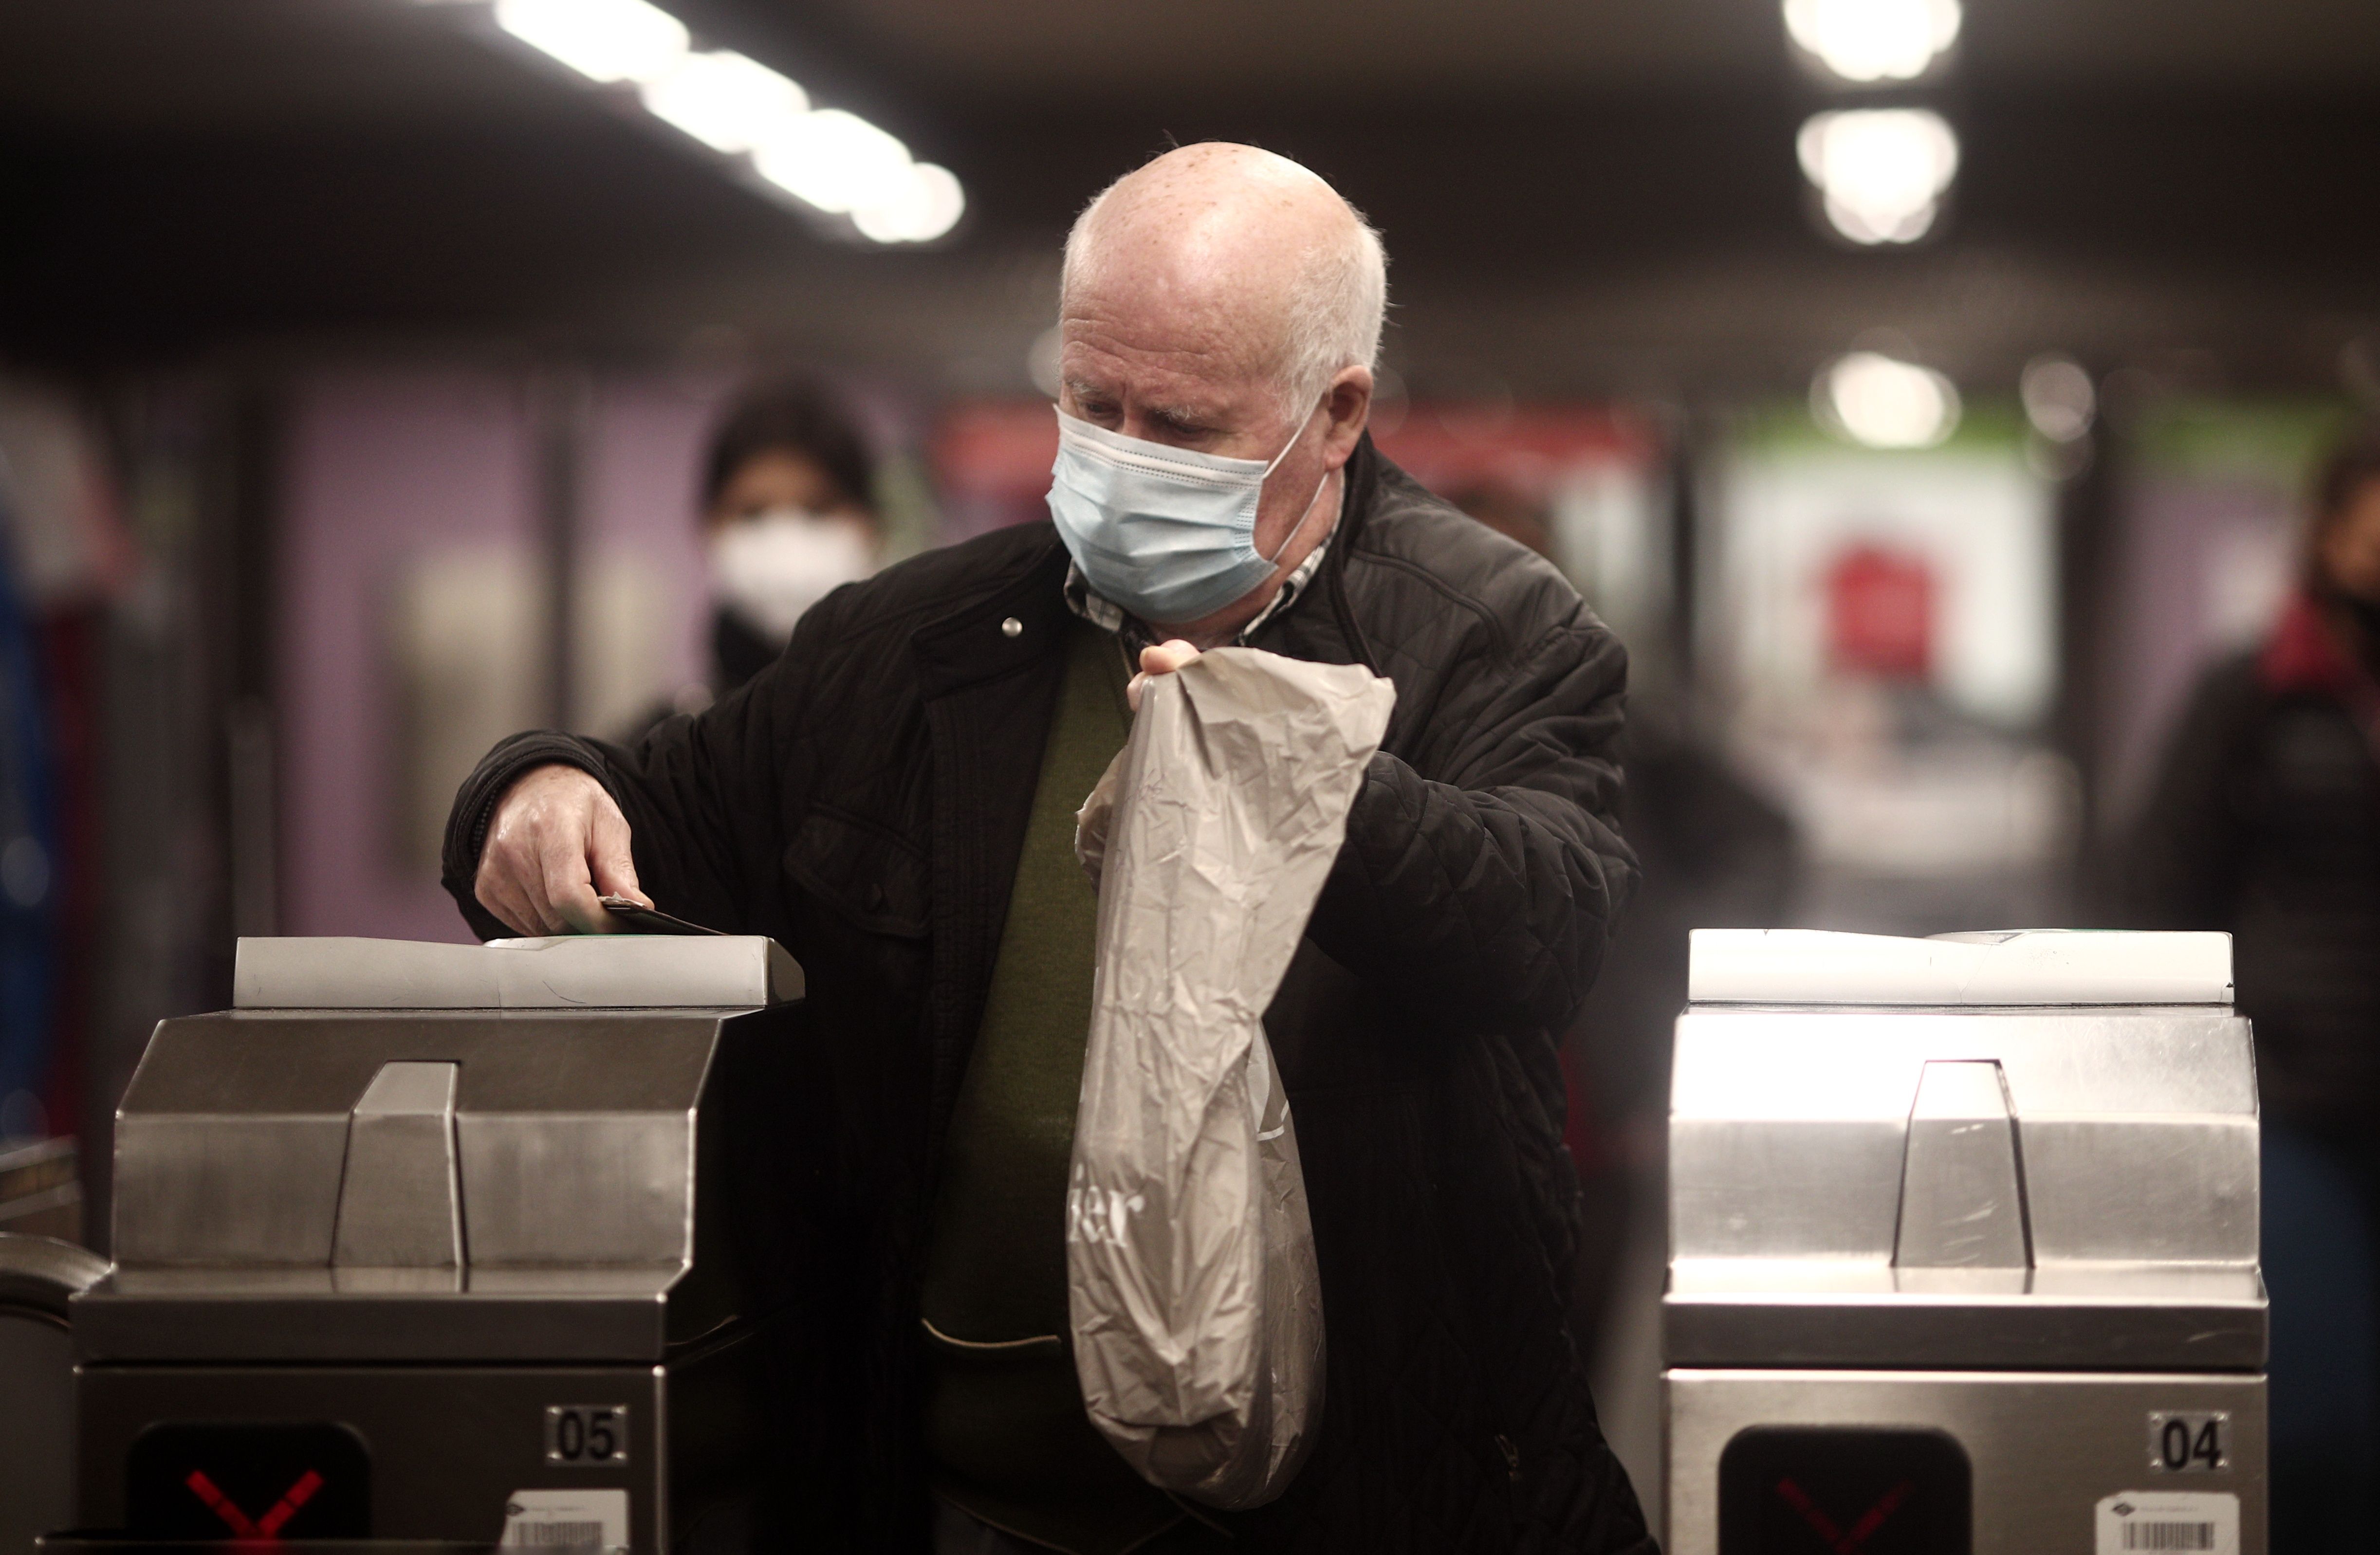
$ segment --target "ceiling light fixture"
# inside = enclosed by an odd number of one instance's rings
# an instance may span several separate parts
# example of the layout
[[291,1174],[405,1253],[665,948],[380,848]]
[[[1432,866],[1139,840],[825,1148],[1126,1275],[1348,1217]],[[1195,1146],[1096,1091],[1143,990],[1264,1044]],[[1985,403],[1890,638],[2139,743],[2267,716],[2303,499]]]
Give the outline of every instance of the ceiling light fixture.
[[1957,389],[1942,373],[1874,351],[1854,351],[1828,363],[1815,378],[1812,387],[1813,410],[1821,424],[1839,435],[1870,448],[1901,450],[1935,447],[1949,439],[1960,421],[1961,407]]
[[[944,167],[915,162],[903,141],[856,115],[839,109],[814,109],[801,86],[769,67],[731,50],[694,51],[689,31],[674,16],[645,0],[492,0],[492,18],[502,30],[598,84],[632,84],[644,109],[823,215],[846,218],[849,231],[880,245],[929,243],[953,231],[966,208],[958,178]],[[423,3],[476,7],[480,0],[419,0]]]
[[908,151],[899,140],[859,116],[839,109],[824,109],[799,116],[754,150],[754,165],[761,176],[823,212],[842,215],[899,198],[913,164]]
[[493,18],[500,28],[592,80],[603,83],[652,81],[670,74],[686,55],[691,43],[686,27],[675,18],[643,0],[496,0]]
[[1828,223],[1844,237],[1865,245],[1912,242],[1925,236],[1935,225],[1941,197],[1955,176],[1959,160],[1958,140],[1945,119],[1929,110],[1903,108],[1840,111],[1816,114],[1803,126],[1797,144],[1801,167],[1821,194]]
[[945,168],[930,164],[915,164],[890,197],[852,211],[853,221],[862,235],[879,243],[927,242],[941,237],[954,226],[965,211],[964,192],[958,179]]
[[1960,0],[1784,0],[1784,20],[1794,42],[1835,76],[1846,81],[1863,84],[1912,79],[1924,74],[1956,40],[1963,18]]
[[721,51],[686,55],[673,71],[645,85],[639,96],[649,111],[722,153],[748,152],[781,134],[809,107],[806,92],[790,79],[738,53]]
[[2041,356],[2026,363],[2020,379],[2021,400],[2031,426],[2042,436],[2061,443],[2073,442],[2089,433],[2096,414],[2096,395],[2091,375],[2079,363],[2060,356]]

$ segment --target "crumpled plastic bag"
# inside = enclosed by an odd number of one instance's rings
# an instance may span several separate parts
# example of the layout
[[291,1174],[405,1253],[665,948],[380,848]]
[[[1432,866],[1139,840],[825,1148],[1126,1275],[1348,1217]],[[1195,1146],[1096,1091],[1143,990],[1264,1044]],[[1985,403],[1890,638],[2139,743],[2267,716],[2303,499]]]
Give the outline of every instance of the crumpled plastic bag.
[[1093,1005],[1071,1165],[1066,1241],[1073,1342],[1085,1403],[1093,1425],[1149,1483],[1218,1508],[1261,1506],[1285,1489],[1312,1445],[1323,1410],[1324,1338],[1318,1273],[1293,1126],[1261,1024],[1344,837],[1346,820],[1394,705],[1393,686],[1360,666],[1320,665],[1245,649],[1222,649],[1147,684],[1131,738],[1078,814],[1077,853],[1100,886]]

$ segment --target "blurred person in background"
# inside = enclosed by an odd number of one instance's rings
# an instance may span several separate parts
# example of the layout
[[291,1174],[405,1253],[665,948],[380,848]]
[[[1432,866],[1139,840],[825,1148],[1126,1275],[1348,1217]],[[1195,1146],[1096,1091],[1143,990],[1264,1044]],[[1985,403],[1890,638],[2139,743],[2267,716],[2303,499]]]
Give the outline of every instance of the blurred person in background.
[[2205,674],[2181,720],[2123,863],[2130,917],[2138,927],[2229,930],[2235,941],[2237,1005],[2254,1024],[2264,1144],[2264,1271],[2272,1294],[2271,1419],[2274,1550],[2365,1547],[2380,1428],[2380,1286],[2374,1283],[2380,1221],[2380,425],[2346,439],[2328,457],[2316,479],[2301,581],[2266,641]]
[[732,403],[714,432],[703,466],[702,511],[715,599],[711,634],[713,674],[709,698],[680,699],[701,706],[741,686],[779,657],[803,613],[834,589],[874,574],[883,538],[874,501],[875,466],[866,442],[844,409],[815,383],[779,378],[750,386]]
[[[1061,295],[1062,387],[1050,516],[906,561],[808,613],[785,653],[742,692],[625,750],[545,731],[499,745],[456,796],[444,882],[480,935],[612,928],[596,893],[631,894],[717,928],[779,938],[808,970],[803,1087],[766,1101],[820,1162],[748,1251],[795,1316],[777,1388],[786,1441],[770,1525],[797,1548],[974,1554],[1185,1555],[1196,1550],[1650,1555],[1642,1510],[1597,1425],[1567,1297],[1579,1226],[1555,1042],[1591,987],[1636,866],[1613,825],[1626,654],[1551,565],[1439,502],[1377,453],[1366,431],[1385,300],[1385,254],[1359,213],[1310,171],[1255,148],[1208,144],[1174,150],[1099,195],[1068,237]],[[1070,1342],[1063,1207],[1092,990],[1097,896],[1074,857],[1075,810],[1127,737],[1137,682],[1231,644],[1394,676],[1397,709],[1266,1026],[1294,1113],[1322,1279],[1328,1395],[1311,1455],[1280,1500],[1247,1512],[1193,1507],[1142,1482],[1087,1422]]]

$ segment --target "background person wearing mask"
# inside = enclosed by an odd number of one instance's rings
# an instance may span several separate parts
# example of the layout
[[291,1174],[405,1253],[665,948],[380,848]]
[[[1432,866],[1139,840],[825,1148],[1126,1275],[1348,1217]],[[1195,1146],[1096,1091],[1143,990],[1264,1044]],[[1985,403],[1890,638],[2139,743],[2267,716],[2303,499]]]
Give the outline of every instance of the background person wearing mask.
[[[1318,1555],[1644,1555],[1652,1549],[1634,1494],[1598,1430],[1567,1297],[1579,1222],[1555,1042],[1585,998],[1637,869],[1614,827],[1625,652],[1551,565],[1437,500],[1378,454],[1365,434],[1386,298],[1380,239],[1312,172],[1255,148],[1206,144],[1172,151],[1102,193],[1069,236],[1061,290],[1061,437],[1047,522],[1020,525],[905,562],[813,609],[781,658],[745,691],[624,751],[544,732],[500,745],[456,796],[444,881],[480,933],[609,928],[597,891],[641,894],[699,922],[780,938],[808,971],[800,1081],[763,1103],[818,1160],[748,1251],[776,1260],[796,1341],[780,1354],[787,1444],[772,1524],[799,1548],[971,1555],[1304,1551]],[[1073,856],[1074,812],[1130,731],[1133,668],[1147,677],[1233,643],[1392,676],[1396,711],[1349,816],[1344,844],[1265,1022],[1294,1112],[1320,1270],[1329,1366],[1318,1440],[1281,1500],[1246,1513],[1188,1507],[1139,1480],[1087,1421],[1068,1334],[1063,1205],[1091,996],[1097,896]]]
[[816,384],[795,378],[756,383],[735,398],[715,431],[706,457],[702,490],[703,517],[714,590],[711,697],[722,697],[755,676],[782,652],[802,613],[833,589],[871,576],[878,565],[882,534],[874,504],[875,464],[856,427],[838,404]]
[[2336,449],[2316,478],[2301,584],[2261,647],[2207,673],[2180,723],[2124,863],[2131,917],[2139,927],[2228,930],[2235,936],[2237,1005],[2253,1023],[2264,1128],[2264,1270],[2272,1295],[2271,1405],[2274,1551],[2364,1547],[2380,1434],[2380,1287],[2374,1287],[2375,1225],[2380,1217],[2380,428],[2368,428]]

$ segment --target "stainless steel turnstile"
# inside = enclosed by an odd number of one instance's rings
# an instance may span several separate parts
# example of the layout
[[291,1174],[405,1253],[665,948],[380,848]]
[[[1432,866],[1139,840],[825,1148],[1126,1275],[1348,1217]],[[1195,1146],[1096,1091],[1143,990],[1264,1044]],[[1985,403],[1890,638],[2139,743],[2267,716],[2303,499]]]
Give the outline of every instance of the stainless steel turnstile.
[[2258,1132],[2250,1030],[2229,1007],[2229,942],[2225,935],[2019,934],[1911,941],[1794,931],[1699,931],[1694,938],[1691,1004],[1678,1024],[1669,1148],[1671,1259],[1664,1305],[1667,1542],[1674,1555],[2127,1555],[2135,1550],[2265,1555],[2266,1303],[2258,1269]]
[[594,1545],[649,1551],[738,1544],[766,1436],[759,1359],[766,1323],[730,1228],[729,1183],[767,1176],[776,1068],[795,1043],[801,968],[766,939],[605,937],[460,946],[352,940],[243,941],[234,1010],[160,1025],[117,1114],[113,1270],[71,1304],[79,1403],[79,1519],[83,1528],[138,1539],[421,1540]]
[[0,1231],[0,1555],[31,1555],[37,1536],[72,1521],[74,1487],[74,1364],[67,1325],[70,1298],[104,1274],[105,1261],[79,1246],[42,1236]]

